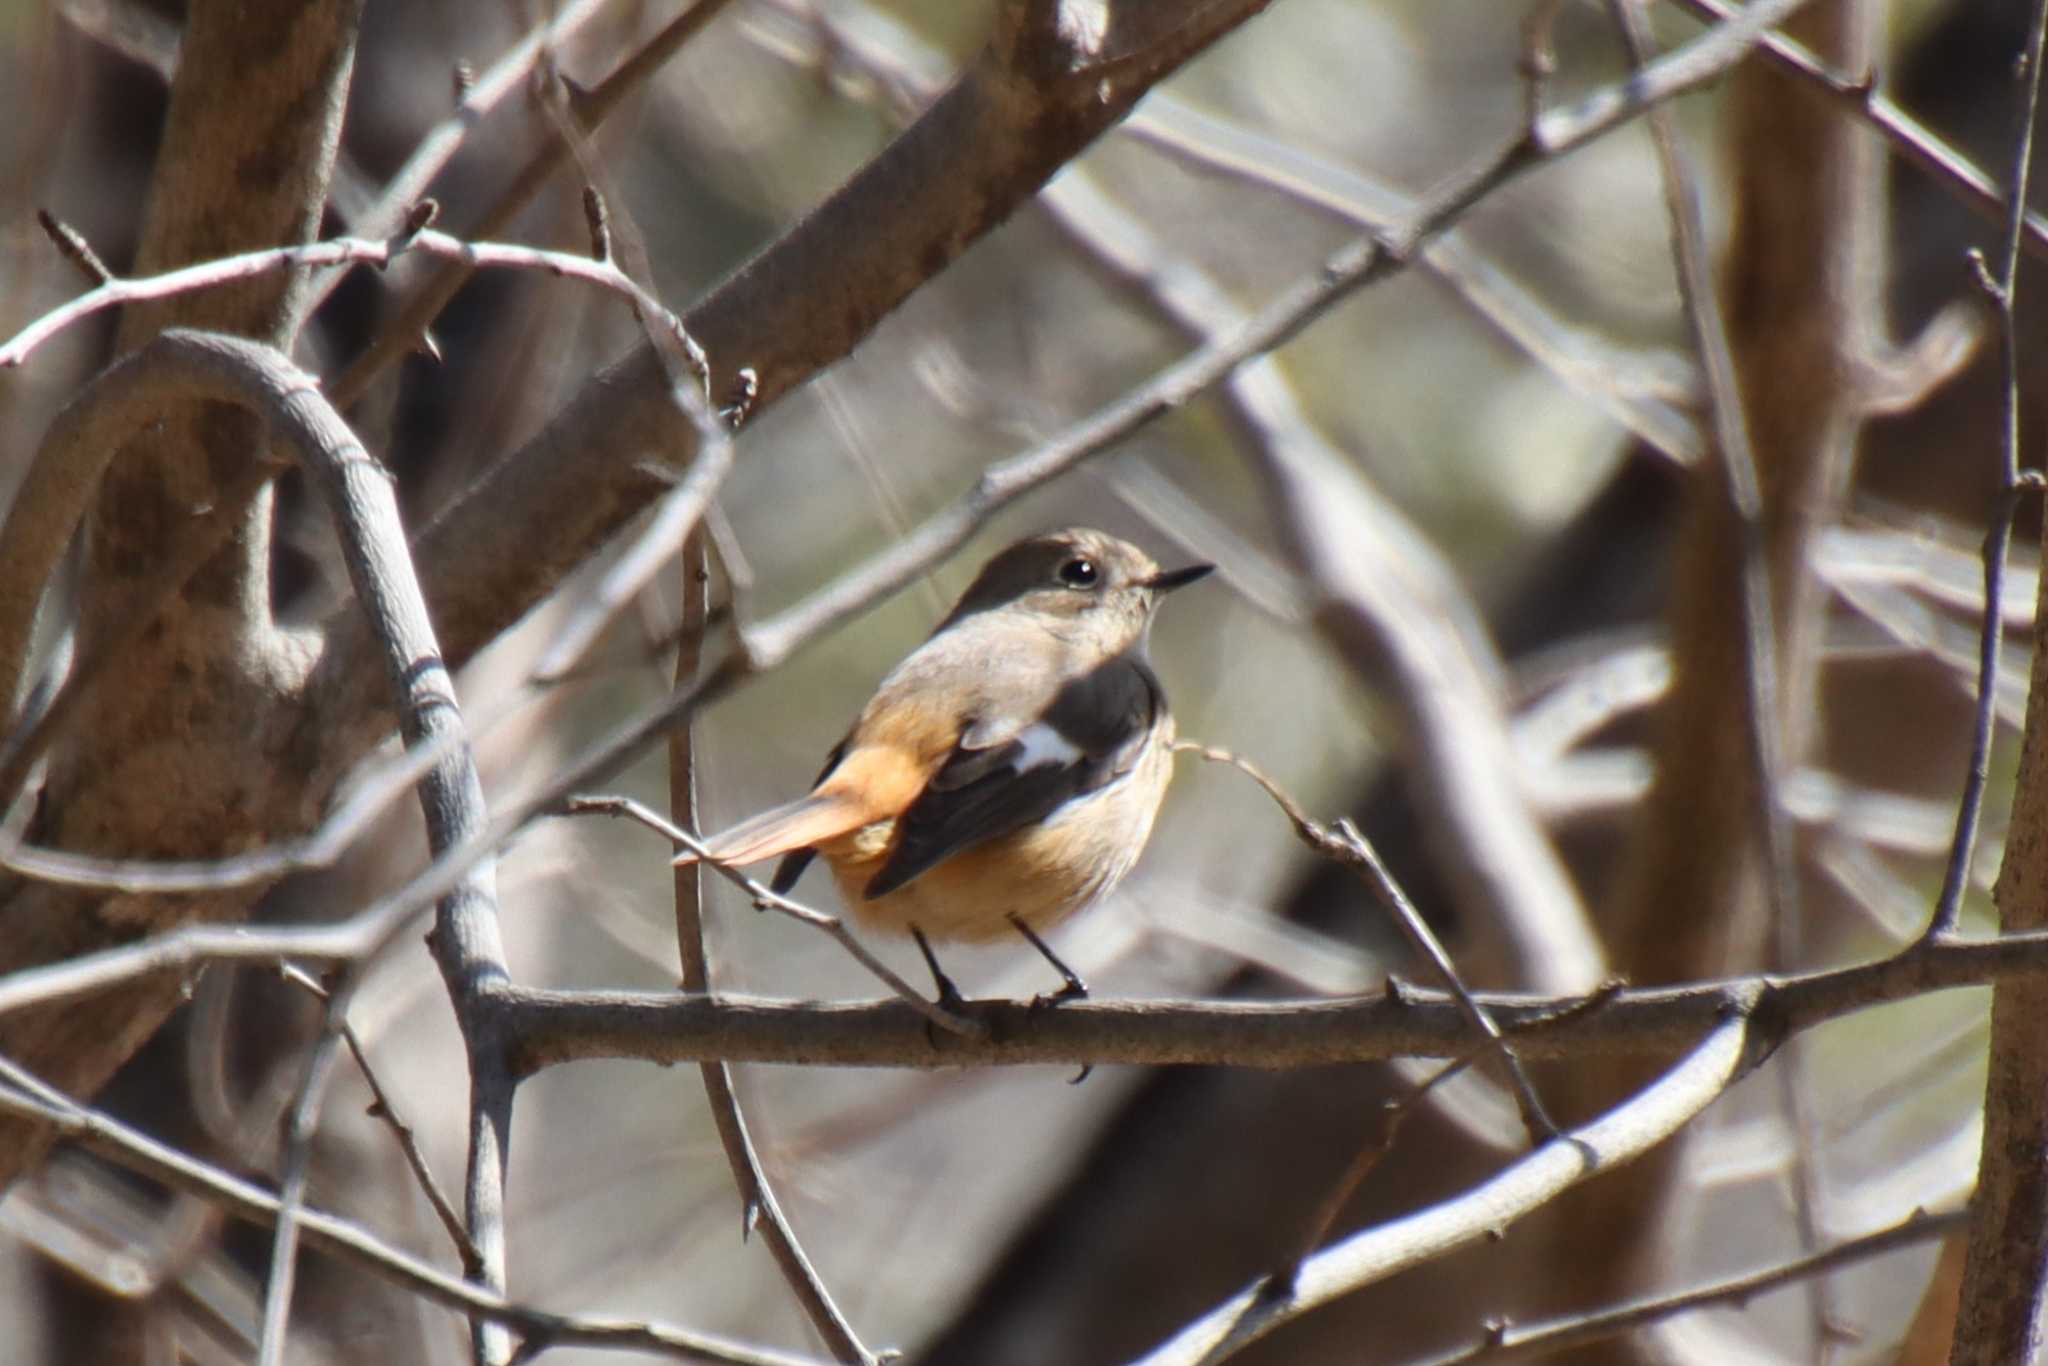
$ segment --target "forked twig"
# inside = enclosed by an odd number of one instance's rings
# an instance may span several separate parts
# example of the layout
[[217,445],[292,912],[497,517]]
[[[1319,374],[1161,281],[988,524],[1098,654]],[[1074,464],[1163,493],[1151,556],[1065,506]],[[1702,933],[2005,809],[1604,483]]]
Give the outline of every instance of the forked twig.
[[[336,1022],[340,1039],[350,1053],[373,1099],[367,1113],[390,1130],[417,1184],[457,1250],[467,1274],[474,1275],[482,1259],[460,1216],[433,1173],[413,1127],[407,1123],[382,1085],[358,1033],[347,1021],[345,1011]],[[304,969],[288,962],[280,964],[281,977],[326,1002],[331,996],[328,987]]]
[[1503,1062],[1530,1138],[1538,1142],[1557,1137],[1559,1132],[1542,1104],[1512,1048],[1492,1016],[1465,987],[1447,953],[1371,845],[1348,818],[1342,818],[1331,828],[1316,821],[1288,794],[1254,764],[1229,751],[1188,741],[1176,741],[1175,749],[1236,768],[1257,783],[1286,815],[1301,840],[1316,852],[1361,876],[1389,910],[1414,951],[1428,962],[1474,1028],[1488,1041],[1488,1049]]

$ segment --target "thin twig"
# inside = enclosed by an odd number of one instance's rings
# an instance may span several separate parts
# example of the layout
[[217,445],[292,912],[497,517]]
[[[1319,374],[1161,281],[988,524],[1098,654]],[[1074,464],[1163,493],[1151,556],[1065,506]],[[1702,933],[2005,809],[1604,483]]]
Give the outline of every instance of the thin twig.
[[[515,987],[503,1003],[522,1073],[590,1058],[674,1063],[705,1058],[861,1067],[949,1068],[974,1065],[1187,1064],[1280,1068],[1460,1055],[1486,1039],[1449,994],[1412,987],[1358,997],[1264,1002],[1174,1001],[1071,1002],[1057,1012],[1032,1012],[1028,1002],[978,1001],[975,1016],[989,1026],[986,1036],[929,1036],[924,1017],[896,999],[826,1004],[731,997],[703,1001],[670,993],[567,992]],[[1689,1046],[1727,1010],[1762,1010],[1793,1033],[1867,1009],[1953,988],[2048,976],[2048,929],[1903,953],[1873,962],[1792,975],[1767,974],[1671,987],[1618,989],[1608,984],[1585,996],[1553,997],[1481,992],[1477,999],[1527,1059],[1668,1055]]]
[[986,1034],[986,1027],[974,1018],[956,1014],[930,1000],[864,947],[839,919],[774,892],[737,869],[711,860],[705,845],[699,839],[633,798],[605,796],[572,796],[560,805],[564,814],[624,817],[635,820],[669,840],[674,846],[697,854],[699,861],[743,891],[757,910],[775,910],[831,936],[896,995],[930,1022],[952,1033],[973,1037]]
[[[731,471],[736,457],[735,423],[722,421],[720,400],[708,390],[708,363],[703,352],[679,327],[657,326],[652,318],[642,318],[643,329],[664,373],[675,405],[696,433],[697,449],[687,474],[660,502],[646,526],[604,574],[595,591],[577,604],[531,671],[534,681],[545,683],[565,676],[615,615],[639,594],[661,568],[677,560]],[[585,178],[584,207],[595,259],[616,263],[627,277],[651,283],[653,276],[642,233],[629,215],[620,215],[615,228],[604,191],[612,178],[566,100],[550,85],[541,104]]]
[[1756,1058],[1749,1021],[1739,1014],[1728,1017],[1675,1068],[1596,1121],[1557,1137],[1465,1194],[1381,1227],[1361,1232],[1308,1259],[1288,1286],[1262,1279],[1195,1319],[1165,1344],[1140,1359],[1143,1366],[1212,1366],[1309,1310],[1460,1246],[1494,1234],[1571,1186],[1637,1158],[1678,1131],[1743,1075]]
[[1490,1041],[1437,1068],[1428,1078],[1381,1105],[1378,1128],[1355,1156],[1349,1167],[1323,1198],[1291,1255],[1271,1276],[1271,1282],[1282,1292],[1290,1290],[1302,1264],[1326,1243],[1346,1205],[1373,1170],[1391,1152],[1406,1121],[1436,1087],[1461,1074],[1491,1048]]
[[[708,1059],[698,1065],[714,1124],[741,1199],[743,1237],[756,1227],[802,1310],[837,1359],[869,1366],[881,1359],[864,1346],[802,1247],[761,1164],[735,1090],[730,1065]],[[681,634],[676,656],[675,681],[679,687],[691,682],[700,670],[708,613],[710,575],[705,535],[698,529],[685,541],[677,568],[682,590]],[[697,863],[674,868],[676,920],[683,991],[707,996],[712,991],[709,959],[703,935],[703,864]],[[672,731],[669,745],[671,810],[678,826],[698,826],[694,726],[686,724]]]
[[1563,0],[1533,0],[1522,21],[1520,51],[1517,66],[1523,85],[1525,123],[1533,127],[1539,120],[1548,102],[1550,83],[1556,72],[1554,28]]
[[468,241],[429,226],[385,238],[343,237],[222,257],[155,275],[130,279],[110,276],[91,290],[41,315],[0,345],[0,368],[17,367],[53,336],[89,316],[108,309],[214,288],[272,273],[323,266],[366,264],[382,268],[414,252],[458,263],[466,269],[506,269],[538,272],[587,284],[617,295],[659,331],[678,340],[701,367],[702,354],[675,313],[610,260],[595,260],[587,254],[490,241]]
[[[2048,1110],[2041,1087],[2048,1056],[2038,1025],[2043,995],[2037,983],[2022,988],[2003,987],[1993,993],[1981,1144],[1972,1223],[1957,1295],[1948,1359],[1956,1366],[1986,1366],[2039,1355],[2043,1314],[2048,1311],[2048,1243],[2041,1220],[2021,1211],[2039,1210]],[[1992,893],[2001,931],[2032,929],[2048,920],[2041,898],[2044,777],[2042,762],[2043,691],[2048,689],[2048,643],[2036,629],[2024,739],[2013,789],[2009,839]],[[1999,311],[2004,380],[2001,467],[2005,487],[2016,487],[2020,449],[2016,307],[2018,223],[2016,210],[2002,247]],[[2048,39],[2048,0],[2034,0],[2019,77],[2023,84],[2013,131],[2011,186],[2014,204],[2025,204]],[[1966,839],[1965,821],[1959,819],[1958,840]],[[1987,547],[1987,574],[1995,550]]]
[[1999,479],[1983,547],[1984,606],[1981,624],[1977,694],[1968,764],[1943,883],[1924,934],[1931,941],[1953,934],[1967,889],[1988,779],[1995,724],[1996,677],[2003,639],[2002,591],[2010,540],[2020,497],[2044,487],[2039,471],[2023,475],[2017,301],[2019,257],[2028,222],[2026,207],[2042,78],[2044,8],[2036,4],[2028,39],[2026,84],[2017,116],[2008,179],[2007,211],[1995,277],[1980,252],[1972,251],[1973,279],[1996,313],[2001,369]]
[[1518,1325],[1494,1324],[1480,1341],[1460,1351],[1429,1358],[1412,1366],[1459,1366],[1474,1362],[1494,1363],[1553,1353],[1601,1341],[1700,1309],[1725,1305],[1742,1306],[1770,1291],[1798,1284],[1842,1267],[1949,1235],[1967,1224],[1967,1210],[1933,1213],[1917,1211],[1891,1227],[1774,1265],[1686,1290],[1646,1298],[1604,1310]]
[[[491,830],[468,847],[437,859],[415,879],[373,907],[359,930],[366,941],[381,943],[416,915],[472,861],[484,857],[538,812],[552,809],[569,793],[605,782],[649,742],[701,706],[728,693],[898,587],[959,546],[993,512],[1203,391],[1248,359],[1283,343],[1352,292],[1399,271],[1418,244],[1451,225],[1492,190],[1546,159],[1584,145],[1639,115],[1648,106],[1713,80],[1740,60],[1764,28],[1795,9],[1797,0],[1757,0],[1742,16],[1654,63],[1641,78],[1546,115],[1533,136],[1518,138],[1431,197],[1416,218],[1400,233],[1365,238],[1338,251],[1321,268],[1273,301],[1236,333],[1192,353],[1046,445],[991,469],[968,495],[856,571],[742,637],[742,651],[689,689],[628,720],[562,769],[540,792],[507,806]],[[424,545],[429,562],[475,533],[457,511],[442,519]],[[764,402],[786,390],[790,375],[763,369],[760,381]],[[354,690],[353,674],[346,670],[316,678],[315,687]]]
[[[1799,955],[1800,908],[1795,834],[1782,795],[1785,765],[1779,659],[1780,642],[1788,638],[1775,608],[1765,527],[1763,494],[1734,357],[1711,265],[1697,179],[1667,106],[1646,115],[1666,206],[1682,311],[1699,360],[1715,450],[1723,465],[1728,493],[1740,525],[1739,579],[1748,703],[1744,710],[1754,789],[1755,839],[1763,857],[1772,922],[1773,966],[1783,970],[1795,966]],[[1803,1040],[1789,1040],[1777,1074],[1780,1103],[1797,1139],[1790,1182],[1796,1227],[1804,1252],[1819,1247],[1816,1134],[1803,1088]],[[1646,0],[1609,0],[1609,8],[1634,71],[1641,72],[1655,56]],[[1805,1282],[1818,1342],[1832,1342],[1834,1318],[1828,1282],[1816,1279]]]
[[[525,90],[531,73],[604,8],[608,0],[568,0],[562,6],[548,6],[547,20],[531,29],[488,69],[459,82],[459,105],[419,139],[403,165],[385,182],[373,203],[355,218],[354,226],[361,235],[374,236],[395,230],[411,207],[424,194],[473,131],[506,96]],[[341,281],[340,273],[318,279],[309,309],[318,307]]]
[[[339,1036],[348,1049],[373,1099],[368,1112],[391,1132],[417,1184],[458,1252],[467,1274],[474,1275],[481,1264],[481,1256],[463,1224],[461,1216],[433,1174],[413,1127],[406,1122],[381,1084],[359,1035],[347,1021],[345,1011],[337,1021]],[[328,988],[304,969],[288,962],[280,964],[280,974],[288,981],[325,1001],[331,997]]]
[[[654,1352],[673,1359],[727,1363],[731,1366],[821,1366],[817,1359],[768,1350],[667,1325],[556,1314],[510,1300],[505,1295],[451,1275],[387,1243],[354,1222],[307,1207],[298,1218],[307,1241],[423,1298],[451,1308],[471,1319],[503,1324],[523,1334],[528,1342],[565,1346],[586,1345]],[[212,1201],[237,1217],[261,1227],[274,1224],[279,1216],[279,1198],[261,1187],[195,1159],[55,1090],[0,1054],[0,1111],[45,1123],[124,1168]]]
[[[456,259],[424,284],[373,342],[329,386],[336,405],[345,408],[356,402],[382,370],[411,352],[432,321],[467,281],[473,266]],[[630,93],[639,88],[730,2],[726,0],[700,0],[671,20],[594,88],[573,93],[575,123],[587,134],[596,130]],[[474,227],[473,235],[487,237],[503,231],[553,178],[572,150],[563,139],[548,139]]]
[[[1476,914],[1502,930],[1534,989],[1563,992],[1588,985],[1604,971],[1604,955],[1576,887],[1520,784],[1499,781],[1517,763],[1506,720],[1505,673],[1477,606],[1437,547],[1323,434],[1283,366],[1266,356],[1239,367],[1217,388],[1216,401],[1273,510],[1290,564],[1302,582],[1289,597],[1367,686],[1388,686],[1412,736],[1431,824],[1440,829],[1469,873]],[[1040,199],[1099,268],[1184,335],[1200,342],[1231,335],[1245,320],[1229,289],[1116,203],[1086,170],[1074,170],[1050,185]]]
[[1524,1124],[1533,1142],[1556,1138],[1558,1131],[1499,1026],[1464,985],[1446,951],[1374,849],[1349,818],[1340,819],[1333,829],[1313,820],[1297,802],[1256,765],[1226,750],[1188,741],[1178,741],[1174,751],[1192,753],[1204,759],[1234,767],[1257,783],[1285,814],[1300,839],[1313,850],[1359,875],[1392,914],[1412,950],[1427,962],[1507,1071]]
[[92,248],[83,235],[57,218],[46,209],[38,209],[36,220],[62,255],[75,266],[93,287],[104,285],[115,277]]
[[321,1032],[310,1053],[289,1114],[281,1163],[277,1212],[263,1302],[256,1366],[279,1366],[284,1361],[298,1257],[300,1225],[311,1160],[312,1145],[318,1129],[319,1114],[339,1051],[339,1023],[353,994],[352,984],[328,995]]
[[[1417,1057],[1454,1057],[1481,1042],[1460,1008],[1447,995],[1407,987],[1396,997],[1270,1002],[1073,1002],[1052,1013],[1001,1000],[976,1003],[977,1033],[931,1037],[926,1015],[900,999],[830,1004],[616,992],[553,992],[513,986],[501,1001],[517,1070],[526,1073],[570,1061],[601,1058],[673,1063],[707,1058],[862,1067],[949,1068],[967,1065],[1192,1064],[1284,1068]],[[1673,987],[1617,989],[1608,983],[1587,997],[1481,993],[1478,998],[1527,1058],[1665,1055],[1687,1046],[1724,1011],[1760,1001],[1792,1031],[1941,991],[2048,977],[2048,929],[1908,949],[1889,958],[1794,974],[1761,974]],[[205,964],[354,961],[380,948],[409,916],[391,916],[401,897],[335,927],[191,927],[130,945],[0,978],[0,1014],[94,994],[144,976],[195,971]]]
[[[313,381],[270,347],[236,338],[173,329],[135,355],[141,371],[208,383],[220,394],[264,414],[275,436],[293,450],[328,503],[355,594],[380,646],[406,743],[436,749],[437,758],[420,779],[420,796],[430,851],[439,856],[474,839],[487,825],[481,782],[466,740],[455,690],[440,656],[409,553],[392,482],[321,395]],[[482,1258],[478,1279],[497,1291],[505,1285],[503,1188],[514,1086],[486,998],[509,982],[497,926],[495,872],[486,863],[470,865],[435,899],[436,923],[429,939],[461,1027],[469,1058],[471,1109],[466,1224]],[[512,1342],[500,1324],[479,1320],[473,1324],[474,1358],[490,1366],[509,1360]],[[310,1065],[295,1119],[308,1122],[335,1050],[331,1029]],[[288,1256],[295,1219],[287,1202],[277,1247]],[[268,1318],[279,1330],[270,1336],[281,1351],[282,1308]],[[330,1013],[346,1007],[345,991],[329,1004]]]
[[[1758,45],[1771,61],[1806,80],[1883,134],[1892,147],[1987,220],[2003,221],[2009,217],[2014,201],[2002,196],[1996,183],[1960,151],[1906,113],[1877,89],[1874,72],[1858,72],[1846,77],[1830,70],[1800,43],[1780,33],[1766,33]],[[1676,0],[1680,5],[1716,22],[1725,22],[1742,12],[1727,0]],[[2025,242],[2038,255],[2048,254],[2048,220],[2028,211],[2024,218]]]

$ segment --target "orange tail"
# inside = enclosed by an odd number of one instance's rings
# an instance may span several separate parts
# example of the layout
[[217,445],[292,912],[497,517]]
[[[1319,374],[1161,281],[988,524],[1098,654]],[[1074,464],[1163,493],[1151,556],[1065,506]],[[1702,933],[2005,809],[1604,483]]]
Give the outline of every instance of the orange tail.
[[[743,866],[812,846],[852,831],[867,823],[865,809],[841,794],[816,793],[748,819],[706,842],[711,859],[721,864]],[[673,861],[680,866],[698,861],[696,855],[686,851]]]
[[[722,864],[740,866],[814,847],[881,819],[899,814],[921,790],[926,776],[922,766],[901,748],[877,744],[857,749],[836,766],[816,790],[806,797],[748,819],[706,842],[711,859]],[[680,866],[696,862],[696,855],[685,852],[673,861]]]

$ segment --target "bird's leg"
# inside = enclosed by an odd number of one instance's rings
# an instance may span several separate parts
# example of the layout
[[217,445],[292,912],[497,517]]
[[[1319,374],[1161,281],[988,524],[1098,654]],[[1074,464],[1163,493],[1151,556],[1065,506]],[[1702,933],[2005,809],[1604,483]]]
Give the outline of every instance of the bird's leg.
[[950,978],[941,968],[925,934],[917,926],[911,926],[911,933],[927,964],[936,985],[938,1006],[951,1011],[964,1006],[966,1001]]
[[1056,993],[1040,996],[1034,999],[1033,1006],[1050,1007],[1066,1001],[1086,998],[1089,993],[1086,984],[1081,977],[1054,953],[1041,937],[1037,934],[1014,912],[1008,916],[1009,921],[1026,940],[1040,953],[1063,978],[1065,985]]

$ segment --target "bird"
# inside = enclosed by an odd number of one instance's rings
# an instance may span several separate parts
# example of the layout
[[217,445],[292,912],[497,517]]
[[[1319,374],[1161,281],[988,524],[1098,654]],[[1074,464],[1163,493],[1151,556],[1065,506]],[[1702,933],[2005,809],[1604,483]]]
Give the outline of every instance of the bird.
[[1041,932],[1100,901],[1132,869],[1147,842],[1171,776],[1175,721],[1145,650],[1154,613],[1164,596],[1211,573],[1209,563],[1166,571],[1136,545],[1094,529],[1066,528],[1024,538],[992,556],[928,639],[883,678],[805,796],[749,818],[704,842],[703,857],[730,868],[781,857],[770,889],[781,895],[792,889],[814,856],[822,856],[857,923],[915,938],[945,1004],[962,1001],[931,949],[931,941],[988,942],[1015,931],[1060,973],[1065,985],[1042,1004],[1087,996],[1086,983],[1046,945]]

